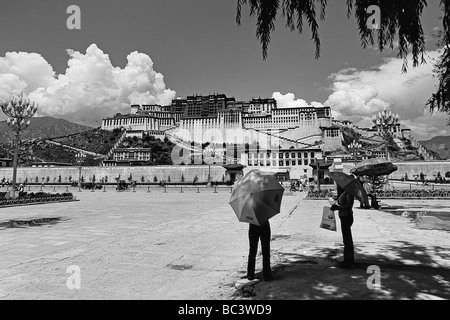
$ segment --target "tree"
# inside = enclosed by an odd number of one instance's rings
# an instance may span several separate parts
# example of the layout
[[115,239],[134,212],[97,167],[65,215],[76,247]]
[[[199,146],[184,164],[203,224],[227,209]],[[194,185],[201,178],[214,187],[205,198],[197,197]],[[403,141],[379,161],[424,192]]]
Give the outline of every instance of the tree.
[[158,179],[156,175],[155,175],[153,179],[153,180],[155,183],[158,182]]
[[[424,62],[425,42],[421,20],[423,9],[427,4],[426,0],[398,0],[394,1],[372,0],[347,0],[347,17],[351,16],[354,9],[362,45],[364,47],[377,45],[379,50],[394,49],[394,44],[398,37],[398,56],[404,60],[403,71],[407,70],[407,58],[410,48],[412,48],[412,59],[415,67]],[[250,6],[250,16],[257,16],[257,28],[256,37],[261,41],[263,60],[268,56],[268,48],[271,38],[271,34],[275,29],[275,21],[279,15],[286,19],[286,27],[293,31],[297,30],[301,34],[303,30],[304,18],[311,29],[312,37],[316,49],[315,56],[317,60],[320,56],[321,46],[319,34],[319,26],[317,20],[316,5],[320,6],[320,19],[324,20],[328,0],[237,0],[237,9],[236,22],[240,26],[242,5]],[[367,10],[371,5],[377,5],[380,10],[380,21],[378,30],[371,28],[368,22],[374,13]],[[447,32],[450,25],[450,18],[446,9],[443,28]],[[441,6],[445,9],[450,8],[450,0],[441,0]]]
[[[450,115],[450,31],[448,30],[450,23],[450,10],[446,10],[444,19],[444,31],[439,31],[435,37],[439,39],[437,46],[442,49],[442,53],[438,60],[434,65],[433,73],[438,80],[437,90],[428,101],[427,104],[431,111],[446,112]],[[450,9],[450,0],[446,0],[449,4],[445,7]]]

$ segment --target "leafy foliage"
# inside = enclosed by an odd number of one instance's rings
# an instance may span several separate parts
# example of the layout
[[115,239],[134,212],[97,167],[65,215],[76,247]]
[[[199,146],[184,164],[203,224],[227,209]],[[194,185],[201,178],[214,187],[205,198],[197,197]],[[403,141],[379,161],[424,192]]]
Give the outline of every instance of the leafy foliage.
[[171,141],[166,138],[162,141],[161,139],[156,139],[154,136],[146,135],[141,139],[136,137],[128,137],[123,140],[121,147],[128,148],[151,148],[152,160],[148,165],[172,165],[171,154],[174,145]]
[[[437,111],[450,113],[450,33],[449,29],[450,23],[450,0],[442,0],[441,5],[445,7],[445,14],[443,19],[444,27],[444,31],[440,31],[434,36],[439,39],[437,46],[442,49],[442,53],[438,61],[435,63],[433,72],[438,81],[437,90],[428,101],[427,105],[432,112]],[[450,119],[449,124],[450,126]]]
[[[403,71],[407,70],[407,58],[410,48],[412,48],[413,62],[415,67],[424,61],[425,41],[421,20],[423,9],[427,5],[426,0],[347,0],[348,18],[354,9],[358,29],[360,34],[362,46],[377,45],[380,51],[388,48],[393,50],[396,37],[398,37],[398,56],[404,60]],[[257,16],[257,38],[261,41],[263,58],[266,59],[271,38],[271,34],[275,29],[276,18],[280,15],[286,19],[286,27],[292,31],[296,30],[301,34],[303,30],[303,19],[307,21],[312,33],[312,39],[316,48],[315,58],[320,58],[320,47],[319,26],[317,20],[317,6],[320,6],[320,18],[324,20],[328,0],[237,0],[237,9],[236,22],[240,25],[242,6],[247,4],[250,8],[250,16]],[[366,11],[372,5],[379,6],[381,13],[381,21],[378,31],[373,30],[367,26],[367,21],[371,14]],[[440,5],[446,9],[446,16],[444,20],[444,29],[448,30],[450,22],[447,12],[450,0],[442,0]]]

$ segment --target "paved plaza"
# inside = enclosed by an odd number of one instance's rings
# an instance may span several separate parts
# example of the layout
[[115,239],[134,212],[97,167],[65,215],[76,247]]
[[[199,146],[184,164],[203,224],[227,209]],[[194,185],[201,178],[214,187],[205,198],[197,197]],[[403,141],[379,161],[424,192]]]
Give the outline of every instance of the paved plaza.
[[[134,192],[115,192],[112,187],[105,192],[71,189],[79,201],[5,208],[0,208],[0,223],[12,220],[27,221],[34,219],[55,218],[60,220],[39,226],[5,227],[0,229],[0,299],[150,299],[174,300],[285,299],[450,299],[450,232],[443,230],[421,230],[407,217],[382,211],[355,209],[353,232],[358,266],[353,270],[337,269],[334,264],[342,257],[342,239],[338,222],[338,233],[318,228],[325,201],[304,200],[305,193],[285,193],[280,214],[271,219],[272,233],[272,263],[275,279],[271,282],[261,282],[245,290],[237,290],[234,285],[245,275],[248,246],[248,224],[238,222],[228,202],[231,194],[229,188],[221,188],[215,193],[213,188],[185,188],[168,189],[166,194],[163,188],[139,188]],[[380,287],[370,289],[367,284],[369,266],[379,266],[381,278]],[[387,200],[382,202],[399,208],[411,206],[411,201]],[[418,201],[415,207],[429,204]],[[261,261],[257,260],[257,270],[261,269]],[[79,276],[79,282],[73,282],[74,275]]]

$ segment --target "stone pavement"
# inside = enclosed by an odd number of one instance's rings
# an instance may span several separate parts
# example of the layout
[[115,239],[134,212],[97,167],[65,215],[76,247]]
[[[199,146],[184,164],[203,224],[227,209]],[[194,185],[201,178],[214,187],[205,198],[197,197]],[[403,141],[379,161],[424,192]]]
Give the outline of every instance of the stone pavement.
[[[318,228],[323,207],[328,202],[303,200],[305,193],[285,194],[280,214],[271,219],[272,231],[272,262],[275,278],[273,282],[261,282],[253,286],[253,296],[248,297],[233,285],[245,275],[248,246],[248,225],[238,222],[228,203],[230,193],[227,188],[214,193],[212,188],[190,189],[168,189],[168,193],[163,193],[163,188],[139,189],[135,192],[117,192],[112,190],[80,193],[73,187],[72,192],[81,201],[0,209],[0,221],[61,218],[54,223],[38,227],[0,228],[0,299],[139,299],[158,300],[309,299],[433,299],[450,297],[450,235],[447,231],[419,229],[407,218],[380,211],[355,209],[354,236],[358,267],[351,270],[336,269],[333,264],[342,256],[341,234]],[[367,268],[370,264],[379,266],[381,274],[381,289],[367,289]],[[74,277],[73,270],[79,270],[79,290]]]
[[[4,221],[50,218],[60,218],[59,222],[38,227],[4,228],[0,230],[0,298],[6,299],[226,299],[234,290],[231,275],[242,268],[248,250],[247,235],[248,225],[239,222],[228,203],[231,194],[229,188],[221,189],[215,194],[213,188],[203,187],[198,194],[196,189],[169,189],[165,194],[162,188],[153,188],[149,194],[146,187],[133,192],[99,191],[92,192],[84,190],[80,193],[73,187],[72,192],[81,201],[6,208],[0,208],[0,226]],[[80,289],[68,289],[67,282],[74,267],[80,269]],[[282,210],[287,211],[297,199],[292,197],[284,202]]]
[[[271,282],[260,282],[249,292],[240,292],[239,299],[269,299],[282,300],[305,299],[350,299],[354,300],[367,299],[373,300],[386,299],[450,299],[450,232],[441,230],[424,230],[417,228],[417,224],[407,217],[382,211],[384,207],[411,208],[421,208],[439,207],[447,203],[440,201],[382,200],[380,211],[359,209],[355,204],[354,213],[355,221],[352,228],[355,250],[356,267],[352,269],[336,268],[336,261],[342,261],[343,247],[339,219],[336,233],[318,228],[323,206],[327,205],[328,201],[303,200],[295,211],[273,230],[275,241],[272,241],[272,264],[274,268],[275,280]],[[377,270],[380,276],[378,286],[374,286],[373,270]]]

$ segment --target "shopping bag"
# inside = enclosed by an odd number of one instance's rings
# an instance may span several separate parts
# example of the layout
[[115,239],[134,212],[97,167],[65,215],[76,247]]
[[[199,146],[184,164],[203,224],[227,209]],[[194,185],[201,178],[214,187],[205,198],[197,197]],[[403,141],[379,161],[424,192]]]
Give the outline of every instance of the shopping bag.
[[330,207],[326,206],[323,209],[322,222],[321,220],[320,228],[326,229],[332,231],[337,231],[336,223],[336,219],[334,211],[331,210]]

